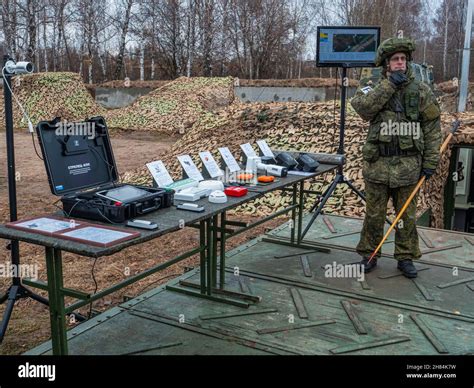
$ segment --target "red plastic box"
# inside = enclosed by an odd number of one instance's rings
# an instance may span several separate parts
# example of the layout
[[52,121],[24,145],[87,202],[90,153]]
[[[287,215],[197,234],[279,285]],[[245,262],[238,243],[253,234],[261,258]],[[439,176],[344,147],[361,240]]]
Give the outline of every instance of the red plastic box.
[[238,197],[240,197],[245,195],[248,193],[248,189],[244,187],[236,186],[233,186],[226,188],[224,191],[227,196]]

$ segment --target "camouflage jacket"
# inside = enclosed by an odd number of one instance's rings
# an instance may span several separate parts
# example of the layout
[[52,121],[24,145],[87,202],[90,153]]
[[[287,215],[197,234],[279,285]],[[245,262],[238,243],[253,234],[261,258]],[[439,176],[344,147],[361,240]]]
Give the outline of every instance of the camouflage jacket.
[[[351,101],[351,105],[362,118],[370,122],[367,139],[362,151],[364,162],[363,174],[366,179],[372,182],[385,184],[391,187],[400,187],[414,184],[419,180],[422,168],[436,169],[439,161],[441,137],[440,120],[440,110],[437,102],[429,86],[415,79],[409,66],[406,74],[410,80],[400,88],[395,87],[384,75],[378,83],[372,85],[370,80],[366,79],[361,80],[359,87]],[[407,155],[401,156],[380,157],[380,150],[383,145],[401,150]]]

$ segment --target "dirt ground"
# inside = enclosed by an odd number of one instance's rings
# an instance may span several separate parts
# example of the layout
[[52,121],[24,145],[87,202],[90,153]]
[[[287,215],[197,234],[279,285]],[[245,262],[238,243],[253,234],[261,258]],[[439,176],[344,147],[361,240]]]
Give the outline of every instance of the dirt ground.
[[[63,252],[64,286],[92,293],[96,288],[94,277],[99,291],[126,278],[126,272],[133,275],[195,247],[198,242],[197,230],[187,228],[183,230],[125,250],[115,255],[98,259],[95,263],[93,274],[94,259]],[[18,219],[50,213],[57,210],[53,204],[58,200],[50,191],[43,162],[35,154],[30,133],[15,132],[16,169],[19,174],[17,182],[18,210]],[[21,354],[50,338],[49,310],[43,305],[30,299],[22,299],[17,302],[4,340],[0,347],[0,354]],[[124,172],[141,166],[152,157],[159,160],[173,144],[176,139],[159,137],[149,133],[141,134],[123,132],[111,135],[118,171]],[[200,258],[192,257],[145,279],[93,303],[92,313],[104,311],[122,302],[125,297],[133,297],[166,282],[198,264]],[[0,223],[8,222],[9,218],[5,132],[0,130]],[[38,264],[40,280],[47,281],[43,248],[25,243],[20,243],[21,264]],[[265,229],[283,223],[284,219],[271,221],[229,241],[228,250],[263,233]],[[8,241],[0,239],[0,264],[6,265],[10,259],[9,252],[6,248]],[[11,283],[10,278],[0,278],[0,294],[5,293]],[[92,309],[88,306],[78,311],[84,315],[88,315]],[[0,308],[0,318],[6,308],[4,303]],[[252,221],[252,217],[239,217],[240,220]],[[65,303],[72,303],[72,299],[67,299]],[[41,296],[46,293],[40,291]]]

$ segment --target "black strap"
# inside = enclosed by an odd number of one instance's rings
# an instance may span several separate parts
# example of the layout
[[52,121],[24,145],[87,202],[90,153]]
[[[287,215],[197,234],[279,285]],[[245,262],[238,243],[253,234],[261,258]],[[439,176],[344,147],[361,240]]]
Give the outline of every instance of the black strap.
[[398,147],[394,147],[393,145],[389,144],[384,144],[380,143],[379,146],[380,156],[384,157],[397,156],[413,156],[418,154],[418,152],[416,151],[412,151],[402,150]]

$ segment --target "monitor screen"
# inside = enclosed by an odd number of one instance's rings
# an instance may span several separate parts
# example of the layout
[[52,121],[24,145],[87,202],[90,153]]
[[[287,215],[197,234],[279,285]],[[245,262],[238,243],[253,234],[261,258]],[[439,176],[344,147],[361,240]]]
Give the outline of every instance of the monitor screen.
[[380,43],[380,27],[317,27],[317,66],[338,67],[364,67],[375,66],[375,58],[377,49]]

